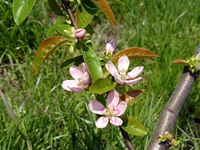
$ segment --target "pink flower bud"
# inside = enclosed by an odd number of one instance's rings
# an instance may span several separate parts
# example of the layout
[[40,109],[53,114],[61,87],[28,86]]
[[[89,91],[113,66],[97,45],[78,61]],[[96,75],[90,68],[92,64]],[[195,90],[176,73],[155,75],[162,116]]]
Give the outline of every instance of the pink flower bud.
[[79,29],[75,30],[74,34],[75,38],[79,40],[84,39],[84,38],[86,34],[86,30],[84,29]]
[[110,40],[106,45],[106,54],[111,54],[112,55],[115,50],[116,46],[116,44],[115,40]]

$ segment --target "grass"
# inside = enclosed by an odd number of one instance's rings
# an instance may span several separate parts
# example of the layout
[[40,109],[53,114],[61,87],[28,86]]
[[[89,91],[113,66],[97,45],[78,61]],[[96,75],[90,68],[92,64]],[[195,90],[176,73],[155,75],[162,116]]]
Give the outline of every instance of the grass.
[[[33,61],[33,51],[44,37],[47,30],[46,26],[49,26],[48,11],[42,3],[39,3],[25,23],[18,27],[15,26],[12,20],[10,3],[6,5],[5,0],[0,2],[1,8],[6,8],[2,12],[9,14],[5,21],[1,18],[1,26],[3,23],[5,33],[1,31],[0,37],[1,37],[0,51],[1,56],[0,77],[0,87],[13,111],[17,114],[19,122],[24,125],[27,137],[22,134],[21,126],[13,121],[8,114],[3,102],[0,102],[0,149],[27,149],[27,141],[30,140],[33,148],[37,150],[48,149],[125,149],[122,138],[117,128],[109,126],[105,129],[101,130],[95,128],[94,123],[95,117],[87,110],[87,105],[90,98],[87,92],[80,93],[75,95],[64,91],[60,86],[63,80],[69,77],[67,74],[68,70],[60,68],[60,64],[65,60],[66,55],[69,57],[68,51],[58,51],[43,66],[41,73],[36,77],[33,78],[31,68]],[[160,112],[167,101],[180,77],[183,67],[171,63],[173,59],[180,58],[186,58],[191,56],[199,43],[200,35],[200,4],[198,0],[191,1],[187,0],[178,1],[166,0],[161,1],[155,0],[128,0],[124,1],[111,1],[112,6],[119,24],[118,50],[128,47],[143,47],[157,53],[160,57],[154,60],[140,60],[133,64],[141,64],[146,67],[143,74],[144,80],[134,88],[144,89],[145,91],[129,109],[126,113],[135,116],[142,121],[146,128],[148,134],[143,137],[131,137],[138,150],[146,149]],[[184,150],[188,149],[193,150],[198,150],[200,143],[200,129],[198,121],[200,114],[200,97],[199,93],[200,85],[199,79],[194,86],[192,92],[189,96],[179,117],[174,132],[174,136],[181,141],[177,149]],[[106,34],[109,28],[109,24],[104,19],[102,26],[96,29],[101,33],[98,41],[105,41]],[[32,30],[35,41],[26,37]],[[38,12],[41,17],[37,17]],[[34,41],[31,45],[29,41]],[[10,31],[15,32],[11,35]]]

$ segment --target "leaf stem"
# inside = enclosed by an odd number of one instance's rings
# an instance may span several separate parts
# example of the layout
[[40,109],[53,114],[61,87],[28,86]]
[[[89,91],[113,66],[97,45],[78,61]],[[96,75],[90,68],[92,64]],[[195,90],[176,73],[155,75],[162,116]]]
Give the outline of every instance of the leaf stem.
[[[169,148],[167,145],[163,144],[161,144],[158,138],[158,137],[160,134],[164,134],[167,130],[170,134],[171,133],[176,122],[178,116],[185,102],[187,97],[191,91],[192,90],[192,86],[194,83],[200,72],[192,73],[187,66],[185,66],[183,72],[182,76],[181,76],[180,80],[176,86],[176,87],[168,101],[165,107],[161,113],[156,127],[150,143],[147,148],[147,150],[164,150]],[[200,44],[195,53],[196,54],[200,53]]]

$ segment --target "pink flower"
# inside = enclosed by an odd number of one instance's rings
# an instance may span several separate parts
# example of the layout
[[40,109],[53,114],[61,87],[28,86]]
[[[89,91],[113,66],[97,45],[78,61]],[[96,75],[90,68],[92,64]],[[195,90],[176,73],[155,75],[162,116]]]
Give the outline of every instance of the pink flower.
[[84,38],[86,34],[86,30],[84,29],[79,29],[75,30],[74,34],[75,38],[79,40],[84,39]]
[[115,126],[119,126],[122,125],[123,121],[118,117],[120,116],[124,113],[127,107],[127,103],[124,101],[119,102],[119,93],[115,90],[114,90],[110,92],[109,93],[106,100],[107,105],[106,109],[100,102],[96,100],[92,100],[90,101],[88,106],[90,111],[96,114],[102,115],[104,115],[99,118],[98,119],[95,123],[97,128],[102,128],[106,127],[109,121],[111,121],[109,122]]
[[115,50],[116,46],[116,44],[115,40],[110,40],[106,45],[106,52],[107,56],[108,54],[112,55]]
[[123,84],[125,83],[129,85],[132,85],[136,83],[142,79],[142,77],[138,77],[141,73],[144,67],[142,66],[135,67],[133,70],[127,73],[129,65],[130,61],[129,63],[129,58],[126,56],[121,56],[118,61],[118,71],[117,69],[111,61],[108,61],[106,65],[106,68],[108,71],[115,79],[119,84]]
[[90,76],[87,68],[85,63],[82,63],[81,67],[79,68],[75,66],[70,67],[69,71],[71,75],[74,79],[75,80],[67,80],[63,81],[62,86],[64,89],[68,91],[79,92],[83,91],[84,89],[88,87],[88,86],[91,82]]

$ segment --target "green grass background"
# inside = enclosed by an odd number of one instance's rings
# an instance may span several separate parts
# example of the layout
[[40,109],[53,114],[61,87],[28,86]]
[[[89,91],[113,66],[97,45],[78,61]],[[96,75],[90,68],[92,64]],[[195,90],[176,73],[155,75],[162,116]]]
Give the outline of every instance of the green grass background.
[[[21,126],[17,126],[9,116],[3,101],[0,101],[0,149],[4,150],[27,149],[27,137],[30,141],[34,150],[44,150],[49,149],[53,150],[70,149],[106,149],[111,150],[120,149],[126,149],[119,131],[117,127],[109,126],[105,129],[97,129],[94,124],[95,116],[87,110],[87,105],[90,98],[87,92],[75,94],[64,91],[61,87],[61,82],[69,77],[68,70],[64,68],[60,68],[61,62],[72,56],[65,46],[62,51],[57,50],[55,54],[43,65],[41,72],[38,76],[34,77],[31,70],[34,54],[38,46],[40,41],[46,37],[46,33],[51,24],[50,11],[47,5],[46,1],[38,1],[31,14],[22,25],[16,26],[13,21],[11,7],[12,1],[4,0],[0,0],[0,7],[0,89],[2,90],[7,101],[19,117],[18,121],[24,125],[27,135],[26,137],[20,131]],[[126,112],[128,115],[135,116],[143,123],[147,131],[147,135],[143,137],[131,137],[136,146],[137,150],[145,150],[148,144],[160,112],[166,103],[181,75],[184,66],[175,65],[171,63],[174,59],[181,58],[186,58],[191,56],[200,42],[200,0],[126,0],[122,1],[118,0],[111,0],[110,2],[119,24],[119,33],[117,49],[132,47],[142,47],[151,50],[159,55],[159,58],[152,60],[144,60],[134,61],[133,65],[140,64],[144,65],[145,69],[143,73],[144,80],[134,88],[140,88],[145,90],[131,106]],[[200,84],[199,80],[197,80],[177,121],[176,127],[174,129],[174,135],[180,142],[179,146],[175,149],[184,150],[200,150],[200,125],[197,121],[200,117],[200,93],[199,95]],[[103,19],[100,26],[96,27],[99,34],[94,35],[93,39],[96,44],[103,43],[100,47],[104,47],[104,43],[108,29],[110,28],[108,21],[101,15]]]

